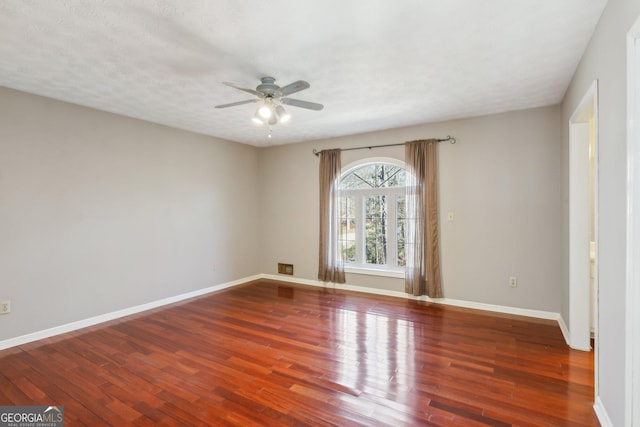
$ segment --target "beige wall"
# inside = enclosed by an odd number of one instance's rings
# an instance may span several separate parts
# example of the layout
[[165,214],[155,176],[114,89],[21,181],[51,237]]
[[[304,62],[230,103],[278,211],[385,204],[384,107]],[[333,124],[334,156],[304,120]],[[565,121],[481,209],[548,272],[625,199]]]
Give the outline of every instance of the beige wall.
[[0,299],[11,299],[12,314],[0,316],[0,341],[6,339],[257,274],[257,220],[256,189],[258,158],[257,149],[6,89],[0,87]]
[[[563,164],[568,166],[569,140],[568,122],[570,117],[594,80],[598,79],[599,89],[598,155],[599,165],[599,209],[598,213],[599,243],[599,373],[598,379],[601,401],[613,425],[623,427],[625,412],[625,377],[631,374],[625,372],[625,271],[626,235],[626,35],[631,26],[640,14],[640,3],[636,0],[609,0],[588,48],[577,69],[562,105]],[[563,175],[565,207],[568,207],[568,170],[566,166]],[[563,313],[568,312],[568,295],[564,295]],[[564,214],[564,230],[568,230],[568,210]],[[568,272],[564,270],[563,275],[568,278]],[[569,255],[565,247],[564,254]]]
[[[352,136],[262,149],[261,153],[260,188],[262,212],[261,240],[263,252],[260,271],[275,274],[277,262],[293,263],[296,277],[315,280],[317,273],[318,161],[311,149],[338,148],[396,143],[414,139],[454,135],[459,141],[454,145],[444,143],[439,146],[440,204],[444,293],[447,298],[545,311],[559,312],[561,307],[562,275],[561,229],[562,225],[561,158],[559,107],[542,108]],[[403,279],[347,274],[347,282],[351,285],[403,291]],[[380,149],[343,152],[343,166],[366,157],[391,157],[404,160],[403,146]],[[508,286],[508,276],[518,276],[518,287],[514,289]],[[455,222],[446,222],[448,211],[455,212]]]

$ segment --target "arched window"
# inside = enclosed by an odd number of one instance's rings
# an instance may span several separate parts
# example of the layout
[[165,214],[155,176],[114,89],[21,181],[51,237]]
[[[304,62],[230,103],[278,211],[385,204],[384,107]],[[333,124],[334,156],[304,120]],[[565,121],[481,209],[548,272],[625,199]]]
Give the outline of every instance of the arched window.
[[406,218],[405,198],[406,172],[401,162],[390,159],[371,159],[365,163],[360,163],[345,170],[342,174],[340,180],[341,201],[340,206],[340,237],[339,242],[346,268],[355,270],[362,269],[399,274],[404,271],[405,261],[405,240]]

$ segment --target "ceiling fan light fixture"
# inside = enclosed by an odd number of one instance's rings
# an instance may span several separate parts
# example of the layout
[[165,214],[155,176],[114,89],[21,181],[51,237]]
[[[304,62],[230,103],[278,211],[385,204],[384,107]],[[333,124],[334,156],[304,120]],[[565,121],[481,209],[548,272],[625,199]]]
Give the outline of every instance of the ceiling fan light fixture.
[[290,120],[291,116],[290,115],[282,105],[278,105],[275,110],[276,115],[278,118],[280,123],[285,123]]
[[259,107],[257,111],[260,117],[264,119],[269,119],[273,115],[272,106],[267,103],[265,103]]
[[259,110],[257,110],[254,116],[251,120],[254,124],[259,125],[263,125],[264,123],[263,119],[261,118],[259,114]]

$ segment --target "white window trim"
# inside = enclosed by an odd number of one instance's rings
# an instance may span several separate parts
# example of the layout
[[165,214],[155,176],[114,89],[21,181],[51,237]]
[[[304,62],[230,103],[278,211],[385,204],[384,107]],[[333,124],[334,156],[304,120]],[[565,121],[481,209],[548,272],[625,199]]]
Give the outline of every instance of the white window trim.
[[[380,266],[365,264],[356,264],[345,262],[345,273],[400,278],[405,278],[405,267]],[[341,174],[341,178],[356,169],[366,164],[385,163],[400,167],[406,170],[406,166],[404,162],[394,158],[380,157],[371,157],[355,161],[342,168]],[[341,190],[341,196],[353,195],[365,193],[368,194],[377,194],[394,195],[399,193],[397,188],[380,188],[378,189],[355,189]],[[389,203],[389,217],[393,222],[393,228],[397,231],[396,217],[395,213],[396,207],[396,203]],[[356,217],[362,217],[361,212],[362,207],[356,204]],[[397,246],[396,242],[397,236],[393,232],[394,236],[388,237],[391,243]],[[358,253],[362,250],[362,245],[358,245],[359,250],[357,254],[358,259],[363,259],[362,254]],[[357,232],[356,239],[362,239],[363,237],[361,232]],[[392,262],[395,265],[397,253]],[[404,187],[401,194],[404,194]]]
[[406,166],[405,162],[395,158],[385,157],[370,157],[354,161],[343,167],[341,171],[341,177],[364,165],[378,163],[386,163],[394,165],[402,168],[406,170]]
[[394,268],[375,268],[373,267],[369,268],[357,267],[350,264],[345,263],[345,273],[355,274],[377,276],[397,278],[405,278],[405,272],[404,268],[392,269]]

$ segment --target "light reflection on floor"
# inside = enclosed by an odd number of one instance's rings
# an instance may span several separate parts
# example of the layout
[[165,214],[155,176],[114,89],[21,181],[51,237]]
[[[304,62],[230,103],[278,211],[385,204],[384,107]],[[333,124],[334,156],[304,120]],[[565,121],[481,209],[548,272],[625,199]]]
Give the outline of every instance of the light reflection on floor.
[[414,323],[405,320],[389,318],[381,314],[357,312],[346,309],[337,309],[332,312],[331,328],[338,336],[331,337],[335,346],[340,348],[342,358],[349,362],[339,365],[336,381],[350,388],[380,394],[379,390],[387,390],[386,394],[380,397],[388,398],[393,397],[399,403],[408,403],[405,399],[413,400],[410,391],[414,388],[415,380],[409,373],[416,371],[415,362],[415,346]]

